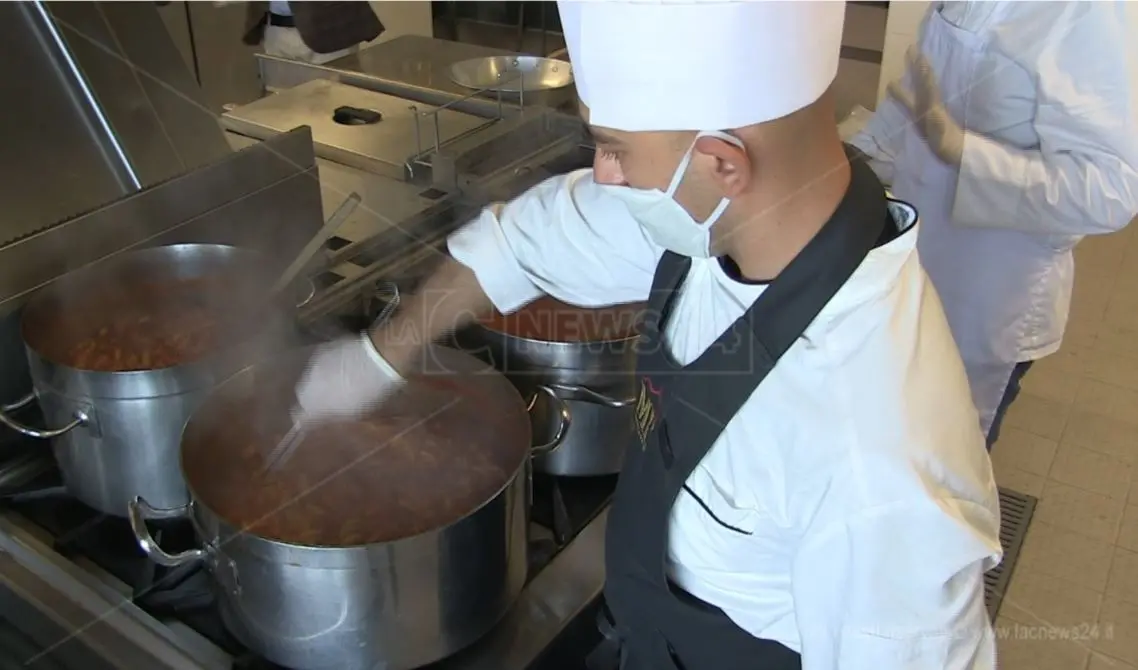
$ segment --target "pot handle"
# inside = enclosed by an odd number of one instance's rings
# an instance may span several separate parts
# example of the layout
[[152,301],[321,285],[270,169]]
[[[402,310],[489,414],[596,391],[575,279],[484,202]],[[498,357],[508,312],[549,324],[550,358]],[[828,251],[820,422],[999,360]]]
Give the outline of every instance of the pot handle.
[[140,547],[150,560],[162,567],[172,568],[206,558],[206,551],[202,549],[193,549],[175,554],[166,553],[154,539],[146,525],[147,519],[168,519],[184,517],[187,513],[189,505],[173,509],[158,509],[151,506],[141,496],[136,496],[128,505],[128,517],[132,531]]
[[563,442],[571,424],[571,416],[569,408],[565,401],[560,398],[553,389],[545,385],[539,385],[534,395],[527,406],[527,411],[532,411],[537,401],[539,395],[544,394],[556,405],[558,414],[560,419],[558,429],[553,438],[546,444],[531,447],[531,453],[536,456],[550,453],[557,449]]
[[567,384],[553,383],[548,385],[553,390],[582,396],[580,399],[584,401],[597,403],[614,409],[618,409],[630,406],[636,402],[636,398],[632,397],[623,399],[617,399],[584,386]]
[[296,303],[295,308],[299,310],[307,305],[315,298],[317,290],[315,282],[310,278],[305,280],[306,290],[303,297]]
[[53,429],[36,429],[22,424],[8,416],[8,412],[19,409],[31,403],[36,398],[35,393],[31,393],[13,403],[0,406],[0,423],[26,436],[41,439],[49,439],[61,436],[76,428],[87,424],[90,419],[89,415],[85,410],[79,409],[75,410],[73,420],[61,428]]
[[375,291],[368,297],[371,299],[382,299],[386,301],[385,306],[372,322],[371,327],[373,328],[385,322],[395,311],[400,305],[401,297],[398,286],[395,282],[382,282],[375,287]]

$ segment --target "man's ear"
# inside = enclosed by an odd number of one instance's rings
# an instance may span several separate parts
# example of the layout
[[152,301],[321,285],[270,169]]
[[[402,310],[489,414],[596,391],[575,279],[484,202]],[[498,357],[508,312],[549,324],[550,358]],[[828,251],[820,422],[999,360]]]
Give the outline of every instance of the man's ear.
[[700,153],[717,159],[714,178],[719,184],[726,198],[735,198],[747,190],[751,181],[753,172],[750,159],[745,149],[730,142],[711,136],[699,137],[695,145],[695,150]]

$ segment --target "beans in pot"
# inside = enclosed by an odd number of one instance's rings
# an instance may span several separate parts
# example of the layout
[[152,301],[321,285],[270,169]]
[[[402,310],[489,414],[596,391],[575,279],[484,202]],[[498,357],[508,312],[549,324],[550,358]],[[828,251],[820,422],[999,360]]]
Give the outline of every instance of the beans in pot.
[[142,279],[110,283],[92,289],[90,296],[57,306],[37,326],[36,350],[47,359],[75,369],[100,372],[120,372],[162,369],[196,361],[217,350],[227,343],[250,336],[258,330],[265,316],[265,299],[241,272],[231,271],[190,278]]
[[[214,416],[208,424],[187,430],[183,451],[183,468],[196,500],[232,525],[265,538],[307,546],[353,546],[398,540],[441,528],[468,515],[498,493],[524,461],[529,442],[529,424],[514,390],[499,375],[451,375],[415,377],[367,419],[325,426],[307,433],[290,458],[275,472],[264,472],[265,459],[288,430],[287,412],[292,399],[288,383],[258,379],[259,394],[249,394],[223,407],[204,408]],[[517,414],[502,413],[503,392],[514,405]]]
[[494,331],[522,338],[547,342],[570,342],[575,343],[612,341],[626,338],[635,334],[645,303],[630,303],[600,308],[582,308],[569,305],[549,296],[543,296],[510,315],[504,315],[496,311],[479,321],[481,325]]

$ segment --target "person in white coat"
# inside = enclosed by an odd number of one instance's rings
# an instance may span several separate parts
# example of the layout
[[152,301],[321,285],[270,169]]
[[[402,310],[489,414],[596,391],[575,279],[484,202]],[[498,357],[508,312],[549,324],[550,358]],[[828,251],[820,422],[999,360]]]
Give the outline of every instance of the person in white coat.
[[328,63],[358,51],[361,44],[375,39],[384,32],[384,26],[369,3],[363,0],[352,1],[291,2],[284,0],[247,2],[244,42],[251,46],[261,44],[267,55],[319,65]]
[[839,2],[560,2],[559,6],[584,118],[598,146],[593,168],[551,178],[509,203],[492,206],[448,240],[448,258],[380,329],[322,345],[297,386],[296,420],[303,426],[362,417],[406,383],[427,343],[492,307],[508,314],[544,294],[584,307],[648,300],[638,348],[636,417],[607,523],[604,641],[589,658],[590,668],[634,670],[993,670],[995,641],[986,612],[983,575],[1001,556],[997,491],[964,372],[941,307],[915,254],[916,216],[910,205],[890,199],[868,166],[850,163],[837,131],[830,88],[837,71],[845,10]]
[[920,256],[944,304],[952,331],[963,357],[989,449],[998,437],[1001,421],[1031,363],[1059,350],[1069,310],[1074,276],[1073,248],[1085,235],[1109,233],[1123,228],[1138,211],[1138,70],[1124,2],[983,2],[933,2],[923,22],[904,82],[891,85],[875,116],[851,142],[870,157],[873,168],[898,197],[915,204],[922,221],[918,244]]

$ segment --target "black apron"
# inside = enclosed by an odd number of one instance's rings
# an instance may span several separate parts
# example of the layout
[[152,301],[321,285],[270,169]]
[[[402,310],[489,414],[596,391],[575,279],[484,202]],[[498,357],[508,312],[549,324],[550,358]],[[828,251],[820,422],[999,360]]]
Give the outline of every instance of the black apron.
[[[680,366],[667,354],[662,335],[674,298],[690,267],[690,259],[666,252],[657,267],[638,351],[639,396],[636,408],[636,435],[628,448],[609,516],[606,537],[606,575],[605,598],[611,617],[602,612],[601,628],[607,639],[589,658],[589,668],[632,670],[796,670],[801,667],[800,655],[777,642],[756,638],[736,625],[723,611],[671,586],[665,572],[670,512],[685,483],[726,426],[783,355],[790,348],[881,239],[889,216],[883,187],[866,165],[854,164],[850,187],[832,218],[744,314],[689,366]],[[741,532],[714,518],[705,504],[709,523],[719,523],[734,532]]]

